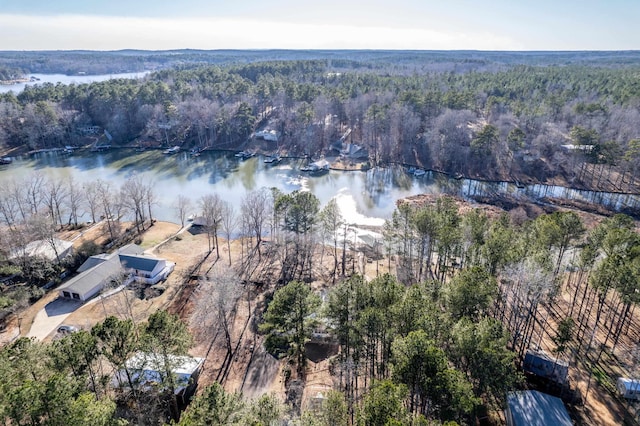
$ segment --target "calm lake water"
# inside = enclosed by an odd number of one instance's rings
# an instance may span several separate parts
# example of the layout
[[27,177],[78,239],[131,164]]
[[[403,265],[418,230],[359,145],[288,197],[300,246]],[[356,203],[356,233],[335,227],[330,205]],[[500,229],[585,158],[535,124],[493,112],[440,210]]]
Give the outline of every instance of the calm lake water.
[[50,83],[61,83],[66,85],[71,84],[79,84],[97,82],[103,81],[116,78],[121,78],[134,79],[143,77],[149,73],[149,71],[142,72],[113,74],[95,75],[79,75],[69,76],[62,74],[31,74],[27,75],[27,78],[34,77],[39,79],[39,81],[13,84],[14,85],[0,85],[0,93],[6,93],[12,90],[16,95],[19,93],[27,86],[32,86],[37,84]]
[[259,156],[242,161],[229,152],[204,152],[196,158],[183,151],[175,155],[164,155],[159,149],[140,153],[130,149],[115,149],[99,153],[82,150],[70,155],[59,152],[45,152],[15,158],[11,165],[0,166],[0,183],[26,179],[37,171],[49,177],[60,178],[72,177],[78,184],[99,179],[108,181],[116,188],[133,176],[138,175],[154,185],[157,202],[153,215],[160,220],[178,222],[174,205],[179,194],[190,197],[195,207],[199,198],[206,194],[216,193],[223,199],[229,201],[239,210],[241,202],[247,191],[275,187],[286,193],[296,190],[309,190],[317,196],[323,206],[335,196],[346,220],[350,223],[361,225],[381,225],[384,219],[390,218],[399,198],[423,193],[434,194],[445,193],[459,195],[467,198],[480,195],[505,194],[531,199],[551,196],[595,202],[619,209],[640,207],[639,196],[576,190],[553,186],[533,185],[521,188],[506,182],[491,183],[464,179],[456,180],[433,172],[419,178],[410,175],[401,167],[377,168],[364,172],[348,172],[332,171],[320,176],[311,176],[299,170],[304,164],[301,160],[285,159],[278,165],[265,164]]
[[298,169],[304,164],[301,160],[285,159],[278,165],[266,165],[259,156],[242,161],[229,152],[203,152],[201,156],[195,158],[184,151],[175,155],[164,155],[159,149],[139,153],[129,149],[114,149],[106,152],[79,151],[71,155],[60,152],[45,152],[15,158],[12,164],[0,167],[0,182],[28,179],[35,170],[49,177],[60,178],[73,177],[79,184],[100,179],[110,182],[113,186],[119,186],[132,176],[138,175],[155,186],[158,203],[153,214],[160,220],[178,221],[174,206],[176,198],[182,193],[192,199],[194,206],[204,194],[216,193],[223,199],[229,201],[238,209],[245,194],[253,190],[275,187],[284,192],[290,192],[297,189],[313,191],[323,205],[336,196],[347,220],[352,223],[378,225],[394,211],[396,199],[420,193],[438,191],[436,182],[414,178],[398,169],[378,169],[365,172],[340,172],[332,171],[322,176],[310,176]]

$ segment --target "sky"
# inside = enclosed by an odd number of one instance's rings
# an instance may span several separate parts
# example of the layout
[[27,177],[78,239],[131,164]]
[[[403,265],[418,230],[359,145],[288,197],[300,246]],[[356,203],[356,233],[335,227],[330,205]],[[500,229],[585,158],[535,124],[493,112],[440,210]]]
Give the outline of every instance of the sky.
[[190,48],[195,49],[405,49],[430,50],[640,50],[640,0],[336,0],[162,0],[0,0],[0,50],[67,50],[78,49],[101,50],[135,49],[158,50]]

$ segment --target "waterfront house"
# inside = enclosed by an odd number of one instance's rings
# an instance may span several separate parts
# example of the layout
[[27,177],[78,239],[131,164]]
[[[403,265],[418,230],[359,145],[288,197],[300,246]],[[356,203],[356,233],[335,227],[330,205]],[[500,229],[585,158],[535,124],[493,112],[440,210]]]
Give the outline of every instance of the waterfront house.
[[155,284],[164,279],[174,270],[175,264],[164,259],[142,254],[143,250],[138,245],[130,244],[111,254],[100,254],[89,258],[77,269],[78,274],[59,288],[59,297],[85,302],[97,294],[106,287],[111,284],[117,285],[135,281],[150,285]]

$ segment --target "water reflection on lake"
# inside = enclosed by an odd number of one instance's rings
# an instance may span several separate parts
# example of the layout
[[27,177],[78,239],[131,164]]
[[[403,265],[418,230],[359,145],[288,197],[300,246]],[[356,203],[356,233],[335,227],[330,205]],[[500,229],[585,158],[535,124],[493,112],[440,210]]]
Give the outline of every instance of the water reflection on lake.
[[321,176],[310,176],[298,170],[303,164],[301,160],[286,159],[276,166],[265,164],[259,156],[241,162],[232,153],[216,152],[203,152],[201,156],[194,157],[185,152],[170,156],[155,150],[140,153],[125,149],[114,150],[98,153],[82,151],[69,155],[58,152],[46,152],[16,158],[12,165],[0,167],[0,182],[27,179],[36,170],[49,177],[60,178],[72,177],[79,183],[102,179],[117,187],[135,174],[154,183],[158,202],[154,214],[158,219],[176,221],[177,217],[174,206],[176,198],[181,194],[188,196],[194,203],[205,194],[215,192],[223,199],[231,202],[238,210],[242,199],[248,191],[274,187],[284,192],[290,192],[297,189],[311,191],[317,196],[323,206],[332,198],[336,196],[343,213],[352,223],[367,224],[380,224],[379,219],[371,222],[371,218],[387,218],[391,216],[397,199],[411,195],[427,192],[438,192],[436,179],[414,179],[400,168],[376,169],[365,172],[343,172],[333,171]]
[[447,193],[467,197],[506,194],[534,199],[549,195],[595,202],[619,209],[630,207],[637,209],[640,205],[639,196],[582,191],[543,185],[531,185],[521,189],[507,182],[490,183],[464,179],[457,180],[429,172],[422,178],[413,177],[399,167],[377,168],[364,172],[345,172],[333,171],[321,176],[311,176],[299,171],[303,161],[288,159],[275,166],[263,163],[262,158],[256,157],[243,161],[226,152],[204,152],[196,158],[183,151],[175,155],[164,155],[158,150],[139,153],[129,149],[116,149],[99,153],[81,151],[69,155],[58,152],[47,152],[16,158],[12,165],[0,166],[0,182],[26,179],[36,170],[49,177],[62,178],[72,177],[78,184],[101,179],[109,182],[117,188],[133,175],[138,175],[154,184],[157,201],[154,214],[159,220],[178,221],[174,202],[180,194],[190,197],[195,207],[199,198],[206,194],[217,193],[221,198],[230,202],[239,210],[242,199],[248,191],[274,187],[287,193],[297,189],[310,191],[316,195],[323,206],[332,198],[336,198],[344,216],[349,222],[364,225],[378,225],[382,223],[378,218],[390,218],[398,199],[412,195],[424,193],[434,194]]

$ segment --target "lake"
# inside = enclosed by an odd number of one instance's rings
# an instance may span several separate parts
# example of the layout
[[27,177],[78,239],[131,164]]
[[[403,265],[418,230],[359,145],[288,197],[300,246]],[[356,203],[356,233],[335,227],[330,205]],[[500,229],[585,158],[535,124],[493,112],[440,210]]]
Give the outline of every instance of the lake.
[[296,190],[309,190],[317,196],[323,206],[335,196],[344,218],[351,224],[378,226],[392,215],[398,199],[417,194],[452,194],[466,197],[504,194],[531,199],[550,196],[594,202],[618,209],[640,207],[640,200],[637,195],[619,194],[577,190],[547,185],[531,185],[521,188],[506,182],[485,182],[468,179],[453,179],[437,173],[430,173],[418,178],[409,174],[401,167],[375,168],[365,172],[330,171],[322,176],[312,176],[300,171],[303,160],[285,159],[278,165],[265,164],[259,156],[242,161],[231,152],[206,151],[196,158],[185,152],[167,156],[158,150],[136,152],[132,149],[113,149],[103,152],[77,151],[71,155],[60,152],[44,152],[15,158],[11,165],[0,166],[0,183],[26,179],[36,171],[53,178],[72,178],[80,184],[101,179],[117,187],[133,176],[138,175],[154,185],[157,202],[153,215],[160,220],[179,222],[174,203],[180,194],[190,198],[195,205],[204,194],[215,193],[239,210],[242,199],[248,191],[274,187],[286,193]]
[[164,155],[160,150],[152,150],[139,153],[131,149],[113,149],[105,152],[78,151],[71,155],[60,152],[44,152],[15,158],[12,164],[0,167],[0,182],[26,179],[36,171],[53,178],[73,177],[79,184],[100,179],[110,182],[113,186],[119,186],[132,176],[137,175],[154,184],[158,201],[154,214],[159,220],[178,221],[174,206],[178,195],[187,195],[194,203],[205,194],[216,193],[223,199],[229,201],[238,209],[245,194],[253,190],[275,187],[284,192],[290,192],[297,189],[313,191],[323,205],[336,196],[347,220],[352,223],[378,225],[394,211],[396,199],[420,193],[438,191],[435,183],[428,180],[416,179],[398,169],[377,169],[366,172],[345,172],[331,171],[321,176],[311,176],[298,170],[303,164],[302,160],[285,159],[278,165],[265,164],[259,156],[242,161],[231,152],[204,151],[199,157],[194,157],[183,151],[175,155]]
[[27,75],[27,78],[33,77],[39,79],[39,81],[32,81],[8,85],[0,85],[0,93],[7,93],[12,90],[16,95],[24,90],[25,86],[32,86],[37,84],[50,83],[61,83],[66,85],[73,84],[79,84],[105,81],[110,79],[121,78],[134,79],[143,77],[151,72],[149,71],[142,72],[112,74],[96,75],[76,75],[70,76],[62,74],[31,74]]

